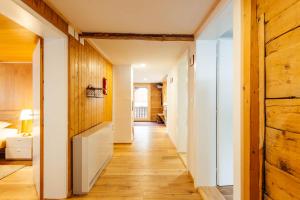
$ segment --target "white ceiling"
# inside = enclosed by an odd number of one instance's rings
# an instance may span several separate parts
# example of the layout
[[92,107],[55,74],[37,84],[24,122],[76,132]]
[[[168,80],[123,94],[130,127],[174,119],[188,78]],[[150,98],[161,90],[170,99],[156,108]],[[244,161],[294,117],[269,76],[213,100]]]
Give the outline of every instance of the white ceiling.
[[187,42],[160,42],[156,41],[126,40],[93,40],[95,45],[101,47],[101,50],[105,52],[113,62],[113,63],[117,65],[130,64],[146,64],[146,66],[141,68],[134,67],[134,82],[158,82],[162,81],[163,77],[168,73],[170,66],[172,66],[177,59],[184,51],[188,47],[189,43]]
[[[83,32],[113,32],[124,33],[173,34],[193,34],[207,14],[209,10],[216,0],[46,0],[47,3],[62,14],[70,23]],[[127,41],[105,40],[93,40],[97,46],[109,57],[114,64],[125,64],[146,63],[147,67],[141,72],[134,73],[140,77],[148,75],[148,82],[155,82],[162,78],[170,69],[172,65],[187,46],[188,42],[171,42]],[[137,79],[135,75],[134,79]]]

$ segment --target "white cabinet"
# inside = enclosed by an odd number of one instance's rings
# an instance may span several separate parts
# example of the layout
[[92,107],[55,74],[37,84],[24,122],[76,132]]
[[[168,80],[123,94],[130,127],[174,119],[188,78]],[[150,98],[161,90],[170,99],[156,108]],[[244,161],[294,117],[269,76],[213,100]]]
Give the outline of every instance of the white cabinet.
[[32,158],[32,137],[30,136],[26,136],[17,135],[19,136],[7,137],[6,141],[5,158],[8,160],[31,160]]

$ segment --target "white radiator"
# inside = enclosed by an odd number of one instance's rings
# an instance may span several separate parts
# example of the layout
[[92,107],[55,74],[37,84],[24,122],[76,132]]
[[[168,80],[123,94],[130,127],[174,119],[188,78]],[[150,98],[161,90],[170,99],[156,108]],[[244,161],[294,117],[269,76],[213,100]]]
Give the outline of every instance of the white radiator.
[[113,142],[112,123],[105,122],[101,124],[73,137],[73,194],[83,194],[88,193],[93,186],[96,181],[104,168],[109,161],[112,157],[113,149]]

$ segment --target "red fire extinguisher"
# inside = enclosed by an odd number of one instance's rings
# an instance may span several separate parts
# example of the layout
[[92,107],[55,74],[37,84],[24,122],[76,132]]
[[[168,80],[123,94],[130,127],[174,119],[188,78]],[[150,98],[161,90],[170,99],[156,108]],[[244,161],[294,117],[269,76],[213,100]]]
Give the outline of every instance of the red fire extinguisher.
[[103,94],[106,95],[107,95],[107,79],[105,78],[103,78]]

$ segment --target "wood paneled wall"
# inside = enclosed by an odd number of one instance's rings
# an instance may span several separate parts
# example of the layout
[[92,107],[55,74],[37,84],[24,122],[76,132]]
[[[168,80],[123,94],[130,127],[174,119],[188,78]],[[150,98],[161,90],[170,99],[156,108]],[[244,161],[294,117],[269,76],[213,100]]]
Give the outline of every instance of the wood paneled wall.
[[[32,63],[0,63],[0,112],[5,112],[9,111],[10,112],[20,111],[27,108],[32,108],[33,104],[32,75]],[[18,126],[16,123],[14,126]]]
[[[104,121],[112,121],[112,65],[104,59],[102,55],[97,51],[86,41],[84,46],[70,36],[69,43],[69,74],[70,94],[69,98],[70,114],[70,138]],[[95,87],[102,87],[102,79],[105,77],[108,81],[108,95],[103,98],[86,98],[86,89],[89,84]]]
[[[112,64],[107,61],[101,54],[86,41],[84,45],[81,44],[71,36],[69,38],[69,191],[72,191],[72,148],[72,137],[105,121],[112,121]],[[90,84],[94,87],[98,87],[102,88],[102,80],[104,77],[107,79],[108,93],[104,98],[86,98],[86,87]]]
[[162,91],[163,101],[163,105],[166,104],[167,104],[167,80],[164,80],[163,83]]
[[152,83],[151,85],[150,83],[151,91],[151,118],[150,116],[151,121],[157,121],[157,114],[163,112],[162,101],[162,89],[157,88],[157,84],[156,83]]
[[275,200],[300,200],[300,27],[300,0],[288,0],[284,1],[272,0],[258,0],[257,15],[259,19],[264,19],[263,28],[264,31],[258,36],[264,38],[263,45],[259,46],[260,50],[264,55],[263,63],[260,67],[265,67],[265,135],[265,156],[264,169],[265,175],[264,179],[265,199],[269,198]]
[[31,62],[32,58],[33,50],[35,49],[38,38],[35,34],[8,18],[0,14],[0,25],[1,23],[0,30],[0,62],[20,62],[18,63],[27,62]]

